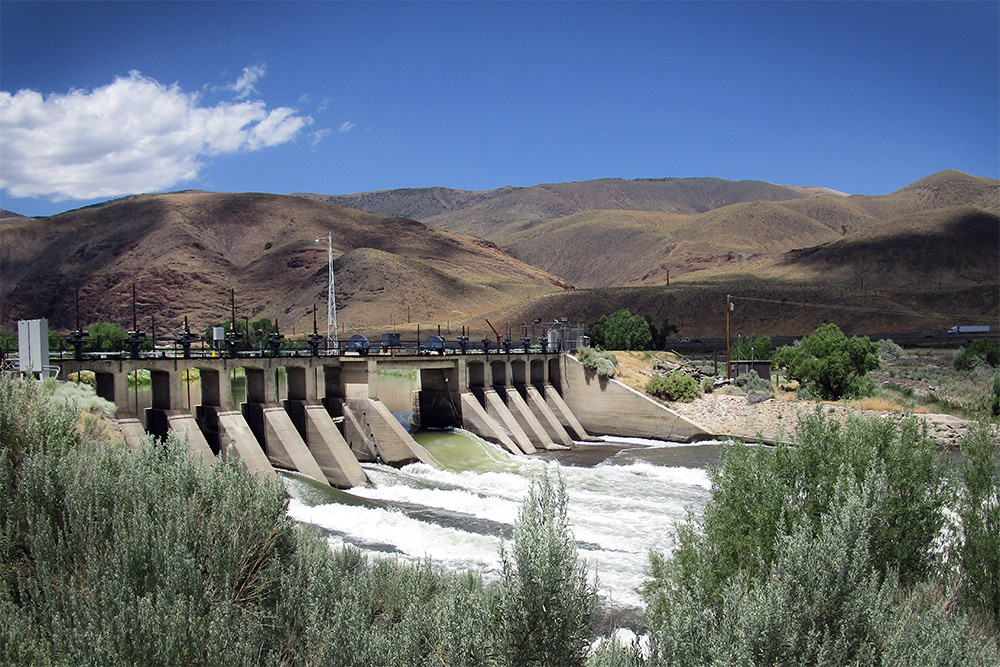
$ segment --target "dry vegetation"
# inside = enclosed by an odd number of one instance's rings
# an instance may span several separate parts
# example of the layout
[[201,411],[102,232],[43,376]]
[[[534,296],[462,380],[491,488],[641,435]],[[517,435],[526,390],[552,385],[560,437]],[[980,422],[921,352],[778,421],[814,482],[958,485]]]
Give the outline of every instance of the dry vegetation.
[[[3,218],[0,327],[10,329],[19,318],[47,317],[55,328],[75,327],[75,290],[79,288],[82,324],[108,320],[132,328],[131,284],[137,285],[139,327],[149,329],[154,315],[160,332],[177,330],[186,315],[196,330],[229,318],[231,289],[236,289],[237,317],[276,319],[287,336],[312,331],[312,311],[326,302],[326,248],[314,240],[332,232],[337,266],[338,317],[342,330],[375,334],[390,327],[472,327],[478,337],[488,319],[501,330],[514,330],[536,318],[592,322],[623,307],[649,318],[659,327],[666,319],[680,328],[679,336],[716,339],[725,335],[726,294],[745,299],[734,313],[733,334],[804,335],[824,321],[836,321],[848,333],[883,334],[943,331],[955,323],[1000,322],[1000,198],[997,181],[949,171],[927,177],[888,196],[847,196],[827,190],[715,179],[614,179],[475,192],[428,188],[333,196],[291,196],[190,192],[132,197],[43,219]],[[330,201],[372,209],[374,214],[335,205]],[[476,239],[444,228],[479,234]]]

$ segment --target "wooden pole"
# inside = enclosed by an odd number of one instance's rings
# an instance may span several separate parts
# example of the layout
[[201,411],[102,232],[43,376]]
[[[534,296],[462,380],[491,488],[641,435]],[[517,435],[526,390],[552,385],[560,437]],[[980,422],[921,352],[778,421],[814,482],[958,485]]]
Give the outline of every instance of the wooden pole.
[[727,295],[726,322],[727,334],[726,338],[727,358],[726,366],[727,372],[727,379],[731,379],[731,325],[732,299],[731,295]]

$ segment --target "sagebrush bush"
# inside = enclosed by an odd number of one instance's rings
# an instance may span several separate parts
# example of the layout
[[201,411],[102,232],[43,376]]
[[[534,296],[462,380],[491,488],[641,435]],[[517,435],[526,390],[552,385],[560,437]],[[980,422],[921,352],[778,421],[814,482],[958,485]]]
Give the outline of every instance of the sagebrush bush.
[[567,527],[565,486],[547,478],[531,486],[499,584],[487,585],[474,573],[448,574],[428,562],[410,566],[388,558],[370,558],[353,547],[332,551],[318,532],[298,525],[288,517],[286,493],[280,481],[263,481],[232,459],[219,458],[208,471],[193,461],[184,442],[171,435],[166,441],[149,441],[137,452],[84,439],[74,425],[80,412],[72,397],[53,400],[52,386],[0,376],[0,664],[203,665],[581,665],[591,640],[596,596]]
[[758,393],[763,393],[773,397],[774,390],[771,382],[760,377],[756,370],[750,370],[739,375],[734,379],[733,383],[744,390],[747,394]]
[[902,347],[890,339],[881,339],[877,342],[879,358],[883,362],[893,361],[905,358],[906,354]]
[[613,353],[606,351],[600,351],[593,348],[584,346],[577,349],[577,355],[578,359],[584,367],[595,372],[599,377],[613,377],[617,370],[618,359]]
[[[760,448],[731,443],[724,446],[722,465],[710,469],[712,495],[701,522],[691,521],[678,527],[677,546],[669,557],[654,554],[644,595],[649,605],[646,620],[653,631],[655,662],[672,665],[746,664],[751,665],[796,664],[991,664],[997,660],[996,633],[987,600],[975,597],[959,607],[946,592],[954,586],[943,557],[956,548],[952,562],[971,549],[997,552],[997,524],[972,519],[968,524],[995,526],[948,549],[939,543],[954,492],[947,487],[953,475],[920,423],[911,417],[898,426],[884,419],[852,420],[842,426],[817,412],[800,418],[792,447]],[[971,566],[961,574],[965,591],[996,590],[996,565],[977,575]],[[977,488],[996,488],[1000,467],[994,446],[991,462],[974,462],[975,475],[993,481],[974,484]],[[973,516],[984,516],[1000,502],[964,503]],[[967,557],[976,563],[992,562],[979,551]]]
[[987,366],[993,368],[1000,367],[1000,340],[984,338],[973,340],[968,346],[959,350],[954,359],[954,365],[957,370],[967,371],[973,370],[978,366]]
[[591,629],[597,602],[596,592],[589,580],[586,565],[578,558],[576,543],[568,527],[566,490],[561,476],[552,477],[546,472],[533,481],[514,528],[512,552],[502,551],[502,576],[498,593],[498,632],[504,664],[546,667],[582,665],[592,638]]
[[665,400],[674,401],[692,402],[699,396],[701,388],[697,380],[679,370],[666,375],[655,375],[648,380],[645,386],[646,393]]

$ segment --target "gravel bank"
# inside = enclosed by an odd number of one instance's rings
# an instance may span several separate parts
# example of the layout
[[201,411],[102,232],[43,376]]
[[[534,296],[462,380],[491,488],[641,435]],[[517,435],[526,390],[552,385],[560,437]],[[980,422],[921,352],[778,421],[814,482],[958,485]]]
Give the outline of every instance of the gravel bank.
[[[780,438],[789,441],[800,416],[820,409],[831,419],[844,420],[850,415],[873,416],[897,420],[902,419],[903,413],[858,410],[836,403],[821,403],[802,401],[790,401],[770,399],[756,404],[749,404],[747,397],[718,394],[705,394],[691,403],[675,402],[666,403],[669,407],[683,416],[701,424],[709,431],[718,436],[733,436],[748,441],[774,443]],[[944,447],[954,448],[973,422],[946,414],[917,414],[918,418],[927,422],[930,435]]]

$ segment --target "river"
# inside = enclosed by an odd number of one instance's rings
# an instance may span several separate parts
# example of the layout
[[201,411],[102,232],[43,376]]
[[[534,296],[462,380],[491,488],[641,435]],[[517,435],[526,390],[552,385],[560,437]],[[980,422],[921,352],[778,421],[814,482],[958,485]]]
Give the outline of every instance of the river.
[[[573,450],[517,456],[464,430],[416,432],[413,437],[429,451],[438,468],[416,463],[399,469],[377,464],[362,464],[373,485],[343,491],[321,485],[298,473],[280,472],[290,493],[289,514],[298,521],[320,527],[334,549],[348,543],[369,552],[388,554],[413,562],[429,558],[449,570],[478,569],[487,579],[498,575],[500,540],[507,539],[531,480],[546,467],[559,471],[567,486],[569,500],[568,515],[580,554],[597,576],[604,609],[631,617],[644,607],[638,588],[647,576],[650,550],[666,552],[672,548],[676,523],[692,514],[699,518],[710,493],[705,466],[718,460],[718,443],[684,444],[650,440],[607,437],[598,443],[578,442]],[[415,374],[378,373],[379,399],[407,426],[413,392],[418,383]],[[140,407],[150,405],[149,384],[135,390]],[[243,399],[243,376],[233,379],[234,399]],[[187,390],[196,403],[201,389],[196,379]],[[283,377],[279,377],[279,392],[284,391]]]
[[672,548],[675,525],[692,514],[698,518],[708,498],[710,485],[704,466],[718,459],[718,443],[684,444],[610,437],[599,443],[578,443],[572,451],[518,457],[466,431],[422,431],[414,436],[430,453],[440,468],[417,463],[398,469],[372,463],[363,466],[374,486],[341,491],[324,487],[296,473],[282,473],[290,492],[289,514],[296,520],[322,528],[333,548],[349,543],[370,552],[388,553],[409,561],[431,560],[449,570],[476,569],[489,579],[498,575],[500,539],[507,539],[532,478],[547,468],[558,471],[564,479],[569,499],[568,516],[580,555],[596,574],[603,606],[629,617],[644,606],[638,589],[647,575],[650,550],[665,552]]

